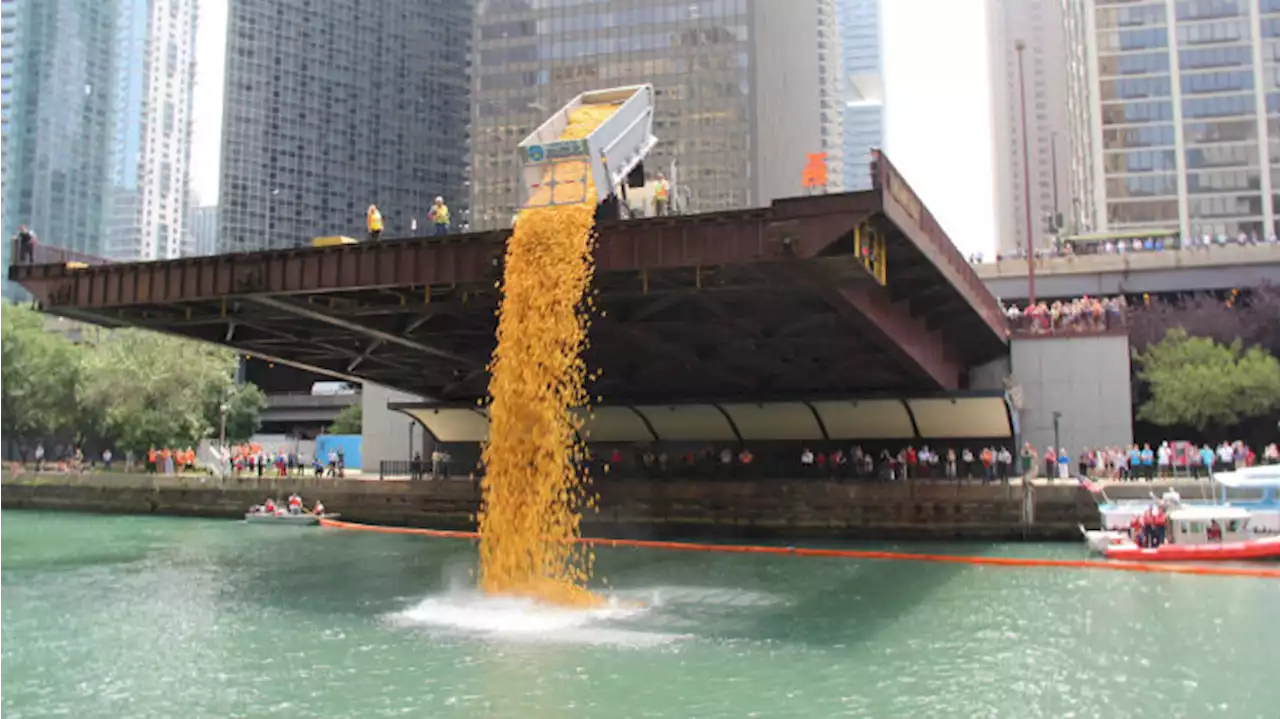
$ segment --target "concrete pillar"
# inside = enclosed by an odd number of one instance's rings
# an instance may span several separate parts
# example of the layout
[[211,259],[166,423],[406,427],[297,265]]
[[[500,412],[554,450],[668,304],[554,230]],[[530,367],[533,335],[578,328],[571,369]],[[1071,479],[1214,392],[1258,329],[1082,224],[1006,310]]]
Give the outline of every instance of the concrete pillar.
[[363,437],[362,470],[366,475],[377,475],[381,460],[408,460],[412,458],[410,451],[410,432],[412,431],[414,450],[423,452],[423,432],[420,425],[405,414],[387,409],[388,402],[405,402],[424,401],[422,397],[402,392],[383,386],[364,382],[362,394],[362,433]]

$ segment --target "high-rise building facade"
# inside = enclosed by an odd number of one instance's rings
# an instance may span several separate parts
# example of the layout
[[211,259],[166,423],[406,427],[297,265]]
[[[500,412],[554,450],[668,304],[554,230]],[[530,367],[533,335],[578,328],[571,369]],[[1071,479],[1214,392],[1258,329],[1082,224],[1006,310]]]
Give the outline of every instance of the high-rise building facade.
[[116,260],[144,260],[174,258],[183,254],[188,193],[198,0],[119,0],[114,49],[116,56],[114,99],[115,105],[107,231],[103,255]]
[[193,207],[190,211],[188,224],[192,247],[191,254],[198,256],[205,256],[217,253],[218,223],[218,205]]
[[842,78],[839,31],[835,0],[678,0],[618,0],[607,3],[569,3],[544,0],[480,0],[477,10],[472,130],[473,210],[478,228],[507,227],[519,201],[517,144],[559,107],[582,91],[643,83],[653,83],[657,95],[653,131],[659,142],[645,165],[650,175],[661,171],[672,177],[679,201],[690,211],[714,211],[760,205],[779,197],[803,194],[802,179],[809,154],[826,152],[830,188],[839,188],[843,179]]
[[[1083,184],[1086,170],[1071,160],[1072,147],[1068,47],[1065,0],[993,0],[987,5],[990,48],[995,192],[997,215],[997,252],[1007,254],[1026,248],[1029,215],[1032,244],[1038,248],[1046,246],[1061,214],[1064,231],[1086,231],[1092,223],[1085,206],[1070,196],[1071,188]],[[1023,45],[1020,70],[1018,43]],[[1023,117],[1024,111],[1026,144],[1025,159]]]
[[884,149],[884,86],[882,64],[881,0],[839,0],[840,25],[842,40],[843,69],[845,74],[844,141],[844,186],[846,190],[864,190],[871,188],[870,167],[872,148]]
[[423,226],[430,203],[438,195],[447,199],[455,229],[467,223],[469,61],[473,3],[468,0],[231,0],[229,7],[220,182],[218,251],[223,252],[302,245],[318,235],[364,236],[366,207],[376,203],[385,220],[385,237],[409,234],[414,220]]
[[[30,227],[44,242],[92,254],[101,254],[107,227],[105,208],[111,160],[111,142],[115,124],[114,86],[115,56],[113,51],[118,3],[108,0],[6,0],[0,6],[0,19],[3,23],[3,88],[3,222],[4,254],[7,267],[10,237],[21,224]],[[13,296],[20,290],[5,281],[5,296]]]
[[1080,8],[1091,31],[1087,50],[1090,63],[1094,165],[1101,178],[1094,189],[1103,230],[1155,228],[1178,232],[1183,236],[1257,236],[1276,232],[1276,188],[1280,146],[1280,0],[1158,0],[1118,3],[1113,0],[1090,0]]

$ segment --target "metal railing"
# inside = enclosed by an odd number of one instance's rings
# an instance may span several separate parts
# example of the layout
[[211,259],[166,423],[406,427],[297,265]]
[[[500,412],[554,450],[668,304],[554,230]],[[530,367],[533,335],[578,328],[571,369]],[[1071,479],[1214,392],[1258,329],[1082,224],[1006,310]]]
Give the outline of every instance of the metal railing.
[[10,243],[10,262],[14,265],[24,264],[29,265],[64,264],[74,262],[93,266],[111,264],[111,260],[97,256],[73,250],[41,244],[37,242],[30,247],[30,257],[24,256],[20,243],[17,238],[11,238]]

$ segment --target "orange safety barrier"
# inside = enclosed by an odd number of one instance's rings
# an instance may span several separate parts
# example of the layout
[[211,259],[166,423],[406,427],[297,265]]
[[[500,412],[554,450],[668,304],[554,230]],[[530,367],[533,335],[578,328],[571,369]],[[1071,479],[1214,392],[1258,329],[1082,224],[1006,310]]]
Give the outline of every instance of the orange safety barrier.
[[[694,551],[724,553],[749,553],[811,557],[932,562],[986,566],[1079,568],[1118,571],[1280,579],[1280,569],[1231,566],[1213,566],[1123,561],[1046,559],[928,554],[867,550],[850,550],[754,545],[727,545],[645,540],[614,539],[582,537],[576,541],[594,546],[643,548],[673,551]],[[477,532],[381,526],[323,519],[320,525],[334,528],[396,534],[407,534],[443,538],[476,540],[480,537]]]

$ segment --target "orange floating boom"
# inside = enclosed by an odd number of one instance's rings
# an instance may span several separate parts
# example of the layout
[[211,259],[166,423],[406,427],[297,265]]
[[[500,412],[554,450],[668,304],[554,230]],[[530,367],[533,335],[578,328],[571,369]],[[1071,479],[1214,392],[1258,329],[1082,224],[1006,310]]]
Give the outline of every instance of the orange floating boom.
[[[646,548],[673,551],[693,551],[723,553],[748,553],[810,557],[930,562],[987,566],[1080,568],[1117,571],[1280,579],[1280,569],[1230,566],[1187,565],[1128,561],[1073,560],[928,554],[883,551],[827,549],[754,545],[724,545],[662,541],[595,538],[582,537],[576,541],[594,546]],[[477,532],[396,527],[362,524],[321,518],[321,525],[334,528],[396,534],[405,534],[443,538],[477,540],[479,536]]]

